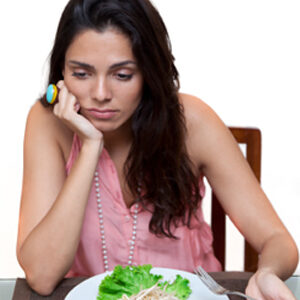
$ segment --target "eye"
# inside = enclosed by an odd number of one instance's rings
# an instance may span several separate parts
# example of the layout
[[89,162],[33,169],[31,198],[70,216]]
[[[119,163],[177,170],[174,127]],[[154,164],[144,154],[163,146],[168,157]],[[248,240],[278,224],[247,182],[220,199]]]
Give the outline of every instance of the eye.
[[116,75],[117,79],[124,81],[130,80],[133,76],[133,74],[127,74],[121,73],[117,73]]
[[89,75],[85,72],[73,72],[72,75],[73,76],[80,79],[84,79]]

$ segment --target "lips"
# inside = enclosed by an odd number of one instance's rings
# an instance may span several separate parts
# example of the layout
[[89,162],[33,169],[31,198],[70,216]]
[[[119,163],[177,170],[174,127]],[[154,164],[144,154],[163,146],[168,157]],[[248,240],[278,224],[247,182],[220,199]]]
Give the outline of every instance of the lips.
[[109,109],[104,109],[90,108],[92,109],[87,109],[87,112],[93,117],[99,119],[110,119],[114,117],[118,112],[117,110]]

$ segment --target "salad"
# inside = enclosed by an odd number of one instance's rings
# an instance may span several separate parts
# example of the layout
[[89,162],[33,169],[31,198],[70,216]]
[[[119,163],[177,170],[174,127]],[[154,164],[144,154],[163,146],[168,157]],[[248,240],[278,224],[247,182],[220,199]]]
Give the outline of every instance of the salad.
[[152,266],[149,264],[146,265],[134,266],[129,266],[123,267],[119,265],[115,267],[113,273],[104,278],[99,286],[97,300],[156,300],[160,299],[165,300],[187,300],[192,291],[189,285],[189,280],[184,278],[180,275],[176,275],[176,279],[171,283],[163,280],[163,276],[150,273]]

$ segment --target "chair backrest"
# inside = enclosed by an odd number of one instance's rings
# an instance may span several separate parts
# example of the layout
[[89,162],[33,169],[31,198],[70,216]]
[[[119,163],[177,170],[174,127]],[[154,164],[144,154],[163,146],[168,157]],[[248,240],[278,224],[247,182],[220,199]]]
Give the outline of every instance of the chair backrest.
[[[250,128],[228,127],[236,140],[240,144],[245,144],[246,148],[246,158],[255,175],[260,183],[261,161],[261,133],[259,129],[255,128]],[[219,203],[215,195],[212,190],[212,200],[211,221],[211,225],[214,238],[213,246],[216,256],[221,263],[224,271],[225,269],[225,259],[226,249],[225,245],[226,237],[226,220],[225,213],[223,209]],[[258,259],[258,254],[245,240],[244,267],[245,271],[253,272],[257,269]]]

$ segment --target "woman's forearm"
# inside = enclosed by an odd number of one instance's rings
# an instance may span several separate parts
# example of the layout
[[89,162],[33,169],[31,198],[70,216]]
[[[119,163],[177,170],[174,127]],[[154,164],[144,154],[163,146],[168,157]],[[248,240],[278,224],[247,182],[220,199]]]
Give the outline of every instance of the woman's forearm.
[[25,272],[27,280],[32,287],[41,294],[49,294],[60,280],[68,271],[73,261],[77,248],[79,240],[87,202],[93,180],[94,172],[98,161],[100,150],[100,145],[95,144],[83,144],[77,159],[73,166],[69,175],[66,179],[64,184],[56,200],[50,210],[36,227],[32,231],[27,237],[19,251],[18,256],[19,261]]
[[294,241],[288,233],[284,231],[280,233],[275,234],[265,242],[265,244],[259,256],[258,270],[261,271],[265,270],[271,272],[275,274],[283,280],[285,280],[292,275],[295,270],[297,266],[298,260],[298,251],[296,245]]

